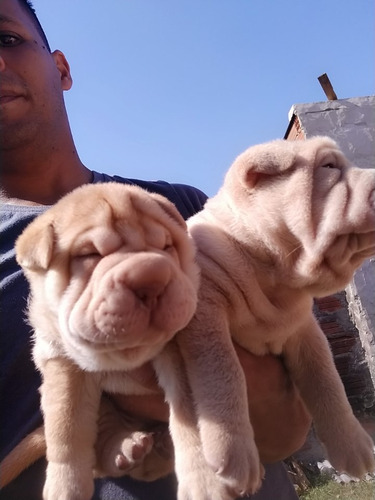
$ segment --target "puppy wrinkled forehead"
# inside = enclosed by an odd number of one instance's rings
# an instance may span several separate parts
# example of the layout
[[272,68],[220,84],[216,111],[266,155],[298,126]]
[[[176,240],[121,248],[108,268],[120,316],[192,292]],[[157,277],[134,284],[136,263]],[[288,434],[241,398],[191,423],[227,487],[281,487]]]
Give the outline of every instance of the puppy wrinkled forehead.
[[131,245],[135,251],[144,249],[150,245],[162,248],[174,241],[187,236],[185,222],[172,203],[160,196],[145,191],[137,186],[127,185],[116,183],[86,185],[78,188],[63,199],[54,207],[53,224],[55,231],[55,241],[59,250],[68,250],[77,255],[80,251],[79,247],[90,248],[90,244],[104,254],[117,249],[121,246]]
[[103,228],[105,227],[92,227],[73,240],[71,244],[70,253],[75,256],[96,252],[102,256],[107,255],[119,249],[124,243],[124,241],[120,234],[109,227]]
[[80,198],[73,197],[70,200],[67,196],[66,201],[63,205],[56,205],[55,210],[55,215],[53,218],[53,224],[58,235],[69,239],[74,237],[89,228],[96,226],[108,226],[112,218],[112,212],[111,208],[105,199],[98,197],[94,200],[90,198]]

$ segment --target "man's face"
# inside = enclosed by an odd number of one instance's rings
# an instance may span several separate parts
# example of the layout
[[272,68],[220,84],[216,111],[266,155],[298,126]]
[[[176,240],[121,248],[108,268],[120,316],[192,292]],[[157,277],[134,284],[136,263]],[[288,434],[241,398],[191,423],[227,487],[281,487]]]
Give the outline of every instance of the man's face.
[[58,51],[52,54],[46,48],[40,35],[32,20],[16,0],[0,0],[0,149],[7,150],[18,146],[26,141],[35,139],[35,133],[39,136],[48,130],[52,130],[58,127],[59,119],[65,113],[62,91],[70,88],[71,83],[69,67],[62,53]]

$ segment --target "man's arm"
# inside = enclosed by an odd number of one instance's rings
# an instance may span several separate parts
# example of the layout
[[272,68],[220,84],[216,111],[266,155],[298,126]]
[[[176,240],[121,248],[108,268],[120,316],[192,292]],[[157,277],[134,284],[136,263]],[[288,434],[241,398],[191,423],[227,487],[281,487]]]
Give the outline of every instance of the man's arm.
[[235,347],[247,381],[249,408],[250,415],[255,435],[255,440],[259,450],[261,460],[266,463],[276,462],[289,456],[301,448],[305,441],[308,432],[311,426],[311,418],[295,386],[292,382],[281,359],[272,355],[267,355],[260,357],[251,354],[238,346]]

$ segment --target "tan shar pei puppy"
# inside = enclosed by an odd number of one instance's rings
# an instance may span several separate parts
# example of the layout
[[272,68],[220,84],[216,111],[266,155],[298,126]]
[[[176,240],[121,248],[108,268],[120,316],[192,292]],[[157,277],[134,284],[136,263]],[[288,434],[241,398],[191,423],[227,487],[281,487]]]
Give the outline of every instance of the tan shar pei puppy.
[[157,362],[158,373],[171,408],[170,428],[175,448],[175,467],[179,484],[178,500],[225,500],[259,488],[262,472],[249,420],[244,377],[231,342],[231,336],[239,345],[260,356],[269,353],[281,355],[313,418],[316,430],[327,451],[329,459],[337,469],[358,477],[375,468],[372,440],[355,418],[336,370],[327,340],[312,313],[313,298],[327,295],[344,288],[362,262],[375,253],[375,170],[359,169],[350,164],[330,138],[317,137],[304,141],[277,141],[250,148],[238,157],[229,170],[219,193],[207,202],[204,210],[188,220],[188,227],[198,249],[197,259],[201,269],[201,284],[196,314],[186,329],[177,334],[176,340],[185,365],[186,378],[168,346]]
[[[16,243],[17,258],[30,282],[29,320],[35,331],[33,354],[37,366],[42,373],[41,402],[44,417],[45,437],[41,429],[27,437],[5,460],[1,467],[3,485],[44,452],[46,440],[48,465],[43,497],[49,500],[90,499],[93,493],[93,469],[97,468],[100,475],[120,475],[128,471],[133,477],[151,480],[173,470],[173,456],[167,457],[153,444],[154,432],[138,432],[141,422],[123,421],[104,397],[99,408],[102,391],[130,394],[150,394],[150,390],[129,377],[127,372],[154,358],[177,331],[186,326],[196,309],[199,278],[199,270],[195,262],[195,248],[187,232],[186,224],[174,205],[162,196],[151,194],[138,187],[108,183],[84,186],[67,195],[28,226]],[[98,413],[100,434],[96,441]]]

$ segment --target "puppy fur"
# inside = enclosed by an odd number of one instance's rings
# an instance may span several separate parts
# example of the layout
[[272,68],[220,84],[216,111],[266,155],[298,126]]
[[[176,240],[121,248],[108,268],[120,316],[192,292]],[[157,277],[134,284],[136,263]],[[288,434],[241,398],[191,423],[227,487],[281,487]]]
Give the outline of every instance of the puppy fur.
[[250,148],[238,157],[229,170],[219,193],[207,202],[204,209],[188,221],[189,230],[197,246],[197,259],[201,269],[201,282],[197,311],[191,322],[176,338],[178,354],[183,358],[184,370],[177,364],[175,348],[167,347],[157,361],[157,368],[171,408],[170,427],[175,449],[175,466],[179,485],[178,500],[228,500],[246,492],[254,492],[260,487],[263,472],[248,415],[245,380],[230,339],[258,356],[271,353],[282,357],[314,421],[315,428],[335,468],[358,477],[374,469],[373,442],[354,416],[335,366],[327,341],[312,313],[313,298],[327,295],[344,288],[358,266],[375,252],[375,171],[356,168],[345,158],[334,141],[322,136],[304,141],[275,141]]
[[[153,359],[179,330],[186,326],[195,311],[199,281],[199,271],[195,261],[195,247],[187,232],[186,224],[173,204],[161,196],[149,193],[138,187],[112,183],[83,186],[68,194],[29,225],[16,242],[17,259],[30,283],[31,292],[28,313],[29,320],[35,331],[33,353],[35,362],[42,375],[41,399],[48,464],[43,496],[46,500],[90,499],[93,492],[93,469],[99,469],[99,474],[120,475],[127,472],[134,477],[151,480],[173,470],[173,456],[165,457],[154,444],[155,432],[139,432],[140,424],[118,415],[107,399],[101,398],[103,391],[130,394],[151,394],[151,390],[128,376],[129,371]],[[43,452],[43,434],[39,428],[30,447]],[[1,468],[9,477],[1,480],[5,484],[14,473],[9,460]],[[18,459],[24,449],[18,450]],[[100,432],[97,440],[98,424]]]

